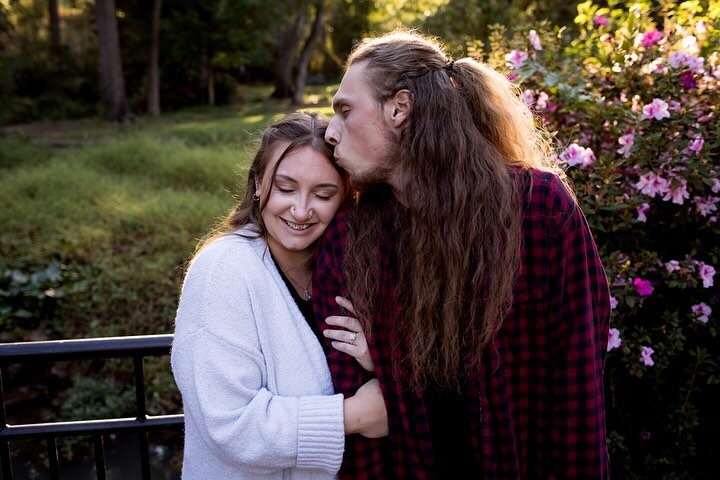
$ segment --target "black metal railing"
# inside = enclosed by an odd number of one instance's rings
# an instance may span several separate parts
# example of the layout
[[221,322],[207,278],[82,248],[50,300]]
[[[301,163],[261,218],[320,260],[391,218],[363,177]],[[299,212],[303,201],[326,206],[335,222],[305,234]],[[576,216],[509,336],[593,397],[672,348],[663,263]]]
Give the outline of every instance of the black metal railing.
[[[50,472],[52,480],[60,478],[57,443],[57,437],[76,436],[91,436],[93,440],[97,475],[98,480],[105,480],[105,457],[102,436],[113,433],[134,432],[138,434],[142,480],[150,480],[150,467],[148,433],[151,431],[182,428],[184,421],[183,414],[155,416],[148,416],[146,410],[143,364],[143,357],[169,355],[173,335],[162,335],[138,336],[0,344],[0,459],[3,480],[13,480],[13,475],[10,454],[10,441],[34,439],[47,441]],[[107,358],[123,358],[132,357],[134,362],[134,379],[136,398],[136,417],[18,425],[8,425],[5,409],[5,398],[3,388],[2,373],[8,365],[36,362]]]

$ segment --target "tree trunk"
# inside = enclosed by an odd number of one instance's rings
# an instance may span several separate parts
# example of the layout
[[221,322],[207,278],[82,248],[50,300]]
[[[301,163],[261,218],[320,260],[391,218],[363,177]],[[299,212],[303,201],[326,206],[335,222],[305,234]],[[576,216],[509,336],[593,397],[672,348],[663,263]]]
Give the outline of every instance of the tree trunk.
[[215,106],[215,90],[214,73],[211,60],[211,56],[208,52],[206,44],[201,51],[201,62],[200,75],[201,87],[206,90],[206,98],[208,105]]
[[98,32],[99,61],[101,81],[100,90],[105,118],[119,122],[129,121],[130,115],[125,89],[115,6],[115,0],[96,0],[95,7]]
[[276,78],[275,89],[271,98],[292,98],[293,94],[293,78],[292,74],[296,59],[296,53],[305,22],[305,17],[304,12],[300,12],[293,21],[285,26],[279,33],[275,51],[276,69]]
[[51,51],[55,54],[59,54],[61,51],[60,20],[59,11],[59,4],[58,0],[48,0],[49,23],[51,46]]
[[214,72],[211,62],[208,66],[208,81],[207,85],[208,103],[211,107],[215,105],[215,83]]
[[324,6],[324,1],[320,0],[315,4],[316,13],[310,34],[304,46],[300,57],[293,95],[293,104],[298,105],[302,104],[304,90],[306,83],[309,61],[316,47],[325,27]]
[[160,87],[159,70],[159,40],[160,20],[162,4],[162,0],[153,0],[153,7],[151,25],[150,48],[150,56],[148,68],[148,115],[157,116],[161,113],[160,102],[160,95],[159,91]]

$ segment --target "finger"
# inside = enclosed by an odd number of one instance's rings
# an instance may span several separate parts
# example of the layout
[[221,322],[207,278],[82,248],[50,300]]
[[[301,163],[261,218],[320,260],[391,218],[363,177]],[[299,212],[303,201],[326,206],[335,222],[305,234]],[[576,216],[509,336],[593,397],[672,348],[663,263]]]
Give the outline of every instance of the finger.
[[339,351],[346,353],[350,355],[357,359],[358,355],[357,347],[350,343],[336,341],[331,342],[332,347]]
[[340,296],[336,296],[335,299],[337,304],[349,311],[354,315],[357,315],[354,309],[352,302],[348,299],[344,297]]
[[359,334],[346,330],[336,330],[328,329],[323,331],[323,335],[327,338],[347,343],[356,344],[359,338]]
[[326,322],[328,325],[337,326],[350,330],[354,331],[358,331],[360,326],[359,321],[351,317],[337,316],[326,317]]

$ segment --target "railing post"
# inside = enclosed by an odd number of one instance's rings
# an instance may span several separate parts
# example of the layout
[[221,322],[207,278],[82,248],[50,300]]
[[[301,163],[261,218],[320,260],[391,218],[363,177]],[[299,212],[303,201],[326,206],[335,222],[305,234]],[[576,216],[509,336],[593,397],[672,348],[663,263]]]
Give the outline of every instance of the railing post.
[[103,435],[97,435],[93,437],[95,460],[96,470],[96,474],[97,480],[106,480],[105,463],[104,449],[103,442]]
[[[0,464],[2,464],[2,476],[3,480],[13,480],[12,466],[9,451],[9,441],[0,440]],[[3,385],[3,375],[2,373],[4,366],[0,364],[0,432],[7,427],[7,421],[5,409],[5,403]]]
[[60,472],[58,454],[56,438],[52,436],[46,437],[48,458],[49,460],[50,473],[53,480],[60,480]]
[[[146,403],[144,383],[144,368],[142,356],[134,356],[134,369],[136,400],[136,413],[138,421],[144,421],[146,418]],[[138,437],[140,452],[142,480],[150,480],[149,444],[147,432],[138,432]]]

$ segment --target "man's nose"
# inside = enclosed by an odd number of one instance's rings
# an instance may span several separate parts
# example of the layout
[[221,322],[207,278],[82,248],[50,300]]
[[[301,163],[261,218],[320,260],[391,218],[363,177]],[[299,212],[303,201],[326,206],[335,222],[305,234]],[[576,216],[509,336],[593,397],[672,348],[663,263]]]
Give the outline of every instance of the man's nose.
[[336,146],[339,142],[339,135],[334,125],[334,118],[328,126],[325,135],[325,141],[334,146]]

